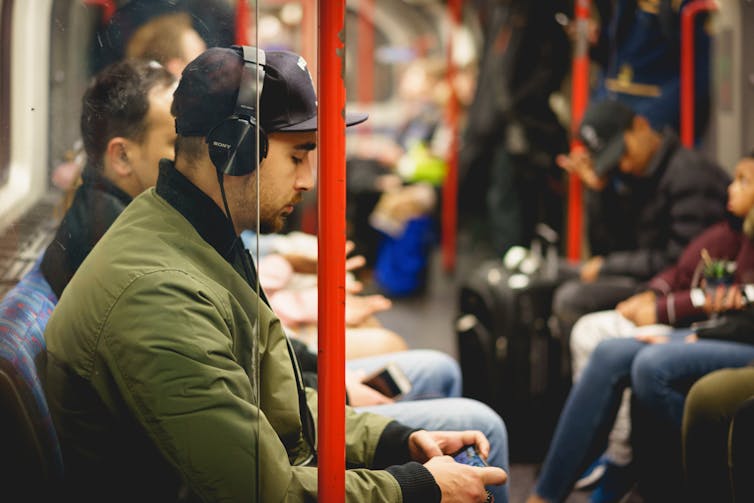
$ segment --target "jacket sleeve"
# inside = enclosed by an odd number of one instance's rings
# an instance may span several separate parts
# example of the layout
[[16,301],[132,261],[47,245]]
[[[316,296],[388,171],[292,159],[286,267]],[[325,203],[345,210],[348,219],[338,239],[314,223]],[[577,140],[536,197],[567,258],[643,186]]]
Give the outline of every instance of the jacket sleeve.
[[720,324],[712,327],[697,330],[698,337],[704,339],[715,339],[750,344],[754,344],[754,309],[750,308],[744,311],[727,313]]
[[657,323],[673,325],[674,326],[686,326],[691,322],[707,318],[707,315],[701,307],[695,307],[692,302],[690,290],[686,289],[672,292],[664,296],[659,297],[656,304]]
[[725,217],[725,205],[729,176],[722,169],[699,156],[679,146],[672,156],[657,189],[657,200],[648,204],[656,204],[664,200],[664,206],[655,214],[662,215],[662,223],[653,222],[649,225],[660,225],[666,240],[662,246],[607,254],[601,273],[628,275],[640,278],[648,278],[669,265],[677,261],[689,243],[706,229]]
[[[232,331],[245,329],[234,325],[233,309],[213,287],[188,278],[175,281],[175,275],[152,274],[133,281],[128,289],[125,302],[116,302],[102,328],[97,353],[134,417],[166,459],[172,464],[192,491],[205,501],[313,501],[316,497],[317,468],[291,466],[290,457],[276,429],[257,401],[260,394],[240,362]],[[385,470],[363,470],[347,474],[348,501],[401,501],[401,489],[396,479]],[[266,335],[261,334],[259,350],[264,351]],[[271,320],[261,320],[261,326],[269,326]],[[145,306],[160,306],[146,310]]]

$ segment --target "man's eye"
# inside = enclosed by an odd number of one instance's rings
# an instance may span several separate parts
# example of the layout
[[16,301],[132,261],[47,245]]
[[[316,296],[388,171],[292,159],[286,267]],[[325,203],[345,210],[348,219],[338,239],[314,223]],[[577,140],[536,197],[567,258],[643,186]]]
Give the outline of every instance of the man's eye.
[[303,162],[303,159],[299,158],[295,156],[292,156],[292,159],[295,165],[296,163],[297,165]]

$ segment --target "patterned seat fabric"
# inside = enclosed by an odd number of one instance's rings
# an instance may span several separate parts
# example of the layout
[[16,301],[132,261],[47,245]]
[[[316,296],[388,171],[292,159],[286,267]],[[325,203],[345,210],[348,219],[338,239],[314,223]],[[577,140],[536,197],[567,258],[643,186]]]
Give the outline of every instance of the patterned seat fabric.
[[[57,299],[36,265],[0,302],[0,424],[5,431],[0,431],[0,439],[11,444],[19,453],[3,453],[4,462],[17,464],[3,469],[3,476],[19,472],[39,482],[53,482],[62,480],[63,468],[61,450],[45,397],[38,370],[44,367],[45,347],[44,330]],[[28,473],[30,469],[38,473]]]

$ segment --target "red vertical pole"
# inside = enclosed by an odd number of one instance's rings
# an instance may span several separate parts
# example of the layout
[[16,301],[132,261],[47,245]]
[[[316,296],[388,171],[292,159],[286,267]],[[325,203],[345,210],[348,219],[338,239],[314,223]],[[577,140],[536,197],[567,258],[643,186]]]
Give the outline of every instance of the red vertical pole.
[[458,135],[459,105],[455,90],[455,68],[452,55],[453,51],[453,39],[455,31],[461,23],[462,7],[462,0],[449,0],[448,5],[448,12],[450,21],[447,51],[447,79],[450,91],[450,99],[447,112],[447,119],[451,129],[451,146],[447,162],[448,171],[443,184],[442,211],[442,235],[441,240],[443,267],[446,272],[454,271],[456,259],[458,170]]
[[689,148],[693,148],[694,144],[695,114],[695,55],[694,40],[695,36],[694,23],[696,17],[699,13],[717,10],[717,3],[711,0],[695,0],[684,7],[681,13],[681,54],[680,71],[681,75],[680,90],[680,103],[681,107],[680,126],[680,134],[683,145]]
[[116,11],[117,7],[115,1],[116,0],[85,0],[84,3],[86,5],[99,6],[102,10],[102,20],[101,18],[102,25],[106,25],[110,20]]
[[[575,42],[572,69],[571,134],[571,150],[576,151],[584,148],[581,142],[577,140],[577,131],[588,103],[589,91],[588,25],[591,0],[575,0],[575,20],[577,28],[577,37]],[[577,175],[571,174],[569,178],[568,203],[567,248],[567,257],[574,261],[581,259],[582,223],[582,189],[581,182]]]
[[345,500],[345,251],[346,222],[345,155],[345,0],[325,0],[318,3],[319,36],[318,47],[319,74],[318,151],[319,162],[318,193],[319,222],[318,269],[319,301],[318,314],[319,390],[318,415],[319,449],[318,498],[320,502],[341,503]]
[[249,45],[249,39],[247,30],[250,23],[250,11],[248,3],[248,0],[237,0],[236,6],[235,29],[235,44],[240,45]]

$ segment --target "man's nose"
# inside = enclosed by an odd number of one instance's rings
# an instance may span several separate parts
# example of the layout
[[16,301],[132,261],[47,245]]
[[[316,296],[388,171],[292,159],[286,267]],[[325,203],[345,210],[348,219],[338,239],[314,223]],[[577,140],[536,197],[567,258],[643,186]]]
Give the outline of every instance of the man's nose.
[[313,167],[307,156],[306,162],[302,163],[299,168],[299,172],[297,178],[297,182],[296,187],[298,190],[307,191],[312,189],[314,185],[314,178]]

